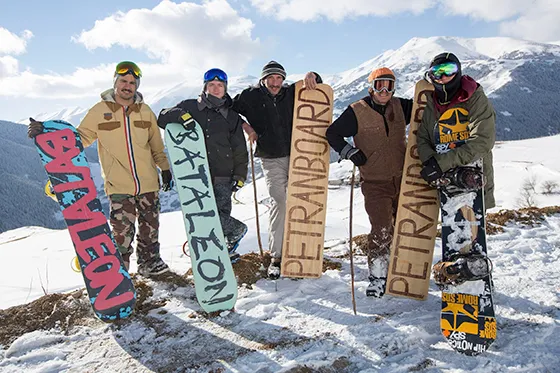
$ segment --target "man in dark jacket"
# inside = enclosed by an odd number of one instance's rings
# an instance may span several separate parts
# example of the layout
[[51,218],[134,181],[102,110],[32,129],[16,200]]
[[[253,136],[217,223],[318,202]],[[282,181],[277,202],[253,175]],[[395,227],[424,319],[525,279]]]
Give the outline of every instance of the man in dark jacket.
[[[482,158],[483,170],[486,182],[484,189],[484,209],[495,207],[492,151],[495,141],[495,112],[481,86],[471,77],[462,74],[460,60],[452,53],[445,52],[434,57],[427,74],[435,88],[433,95],[429,96],[418,131],[418,153],[423,165],[421,175],[430,184],[436,184],[446,171],[461,166],[466,166]],[[451,262],[439,262],[434,265],[434,274],[437,282],[442,283],[479,278],[491,269],[485,257],[478,255],[477,256],[463,257]],[[436,152],[436,135],[441,136],[438,126],[453,117],[454,127],[458,126],[461,130],[460,137],[464,139],[464,144],[442,153]]]
[[[340,154],[341,159],[348,159],[359,167],[365,206],[371,225],[371,231],[368,237],[368,246],[365,250],[367,254],[370,283],[366,291],[366,295],[380,297],[384,293],[388,267],[389,253],[397,207],[406,148],[406,125],[410,122],[412,107],[412,100],[393,97],[395,89],[395,75],[390,69],[383,67],[372,71],[368,78],[370,84],[369,95],[351,104],[327,130],[326,135],[331,147]],[[345,141],[346,137],[353,137],[355,146]]]
[[[269,217],[269,247],[273,259],[268,270],[269,277],[274,279],[280,277],[280,269],[285,218],[285,208],[286,204],[293,118],[293,112],[295,93],[295,84],[289,85],[283,85],[286,76],[286,72],[282,65],[275,61],[270,61],[263,68],[258,85],[245,89],[233,99],[233,109],[246,118],[249,124],[244,127],[252,142],[255,138],[257,143],[255,156],[261,158],[262,166],[268,190],[273,202]],[[304,86],[308,89],[314,89],[317,83],[322,83],[321,77],[312,72],[308,72],[304,79]]]
[[247,174],[248,164],[248,155],[242,128],[243,120],[231,107],[232,101],[227,93],[227,76],[225,72],[219,69],[212,69],[205,72],[203,91],[198,99],[184,100],[172,108],[161,110],[158,119],[158,126],[164,128],[169,123],[184,123],[182,116],[188,112],[200,125],[204,133],[210,172],[217,206],[223,231],[232,261],[238,260],[239,256],[235,251],[241,239],[247,232],[247,225],[231,216],[232,204],[231,198],[232,194],[243,186]]

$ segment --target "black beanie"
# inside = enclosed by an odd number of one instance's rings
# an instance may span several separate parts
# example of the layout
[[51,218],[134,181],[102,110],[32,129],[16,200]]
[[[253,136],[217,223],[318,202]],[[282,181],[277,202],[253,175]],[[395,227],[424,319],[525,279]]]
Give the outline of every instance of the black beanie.
[[277,62],[275,61],[270,61],[264,66],[262,70],[260,79],[262,80],[264,79],[268,76],[273,74],[277,74],[281,76],[285,79],[286,79],[286,72],[283,66]]
[[437,99],[441,104],[445,104],[451,101],[452,99],[457,93],[461,87],[462,73],[461,64],[458,58],[452,53],[448,52],[444,52],[435,56],[430,64],[430,68],[437,65],[448,62],[452,62],[457,64],[458,70],[456,74],[452,80],[446,84],[440,84],[435,82],[431,82],[434,86]]

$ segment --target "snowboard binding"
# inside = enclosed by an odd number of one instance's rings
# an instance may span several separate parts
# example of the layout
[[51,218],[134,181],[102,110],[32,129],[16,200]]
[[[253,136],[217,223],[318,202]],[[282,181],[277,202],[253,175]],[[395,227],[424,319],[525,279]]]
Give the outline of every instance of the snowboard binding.
[[486,255],[480,254],[460,254],[451,258],[450,261],[438,261],[433,267],[432,271],[435,282],[441,289],[448,285],[458,286],[468,281],[474,281],[482,279],[490,275],[494,266],[491,261]]
[[431,185],[440,189],[444,189],[452,196],[469,192],[477,191],[483,188],[486,183],[482,170],[479,167],[466,166],[462,167],[458,167],[445,172],[443,176]]

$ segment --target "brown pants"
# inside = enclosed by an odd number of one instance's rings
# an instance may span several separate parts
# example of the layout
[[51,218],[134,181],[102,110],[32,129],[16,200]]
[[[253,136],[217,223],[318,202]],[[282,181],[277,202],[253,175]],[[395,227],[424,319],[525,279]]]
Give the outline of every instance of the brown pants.
[[388,255],[392,239],[397,208],[400,187],[401,177],[394,177],[393,179],[385,181],[364,181],[361,186],[362,192],[364,196],[365,208],[369,218],[371,226],[371,231],[369,237],[369,244],[367,250],[368,262],[381,255]]

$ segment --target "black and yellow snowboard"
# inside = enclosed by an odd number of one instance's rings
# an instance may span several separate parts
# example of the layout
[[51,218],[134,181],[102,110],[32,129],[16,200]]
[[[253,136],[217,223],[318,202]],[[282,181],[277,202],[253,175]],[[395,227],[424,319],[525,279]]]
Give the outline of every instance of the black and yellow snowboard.
[[[484,352],[496,337],[497,326],[493,307],[491,274],[476,281],[467,281],[458,285],[445,285],[442,289],[441,331],[453,348],[459,352],[469,355],[476,355]],[[487,249],[486,244],[484,196],[484,187],[477,190],[468,189],[451,180],[450,184],[439,189],[442,226],[442,262],[453,262],[459,257],[469,257],[476,256],[486,258]],[[436,151],[441,154],[455,149],[463,145],[469,137],[469,113],[465,108],[455,107],[449,109],[442,114],[435,127]],[[482,174],[482,158],[465,167],[449,171],[445,174],[460,174],[462,170],[477,171]]]

